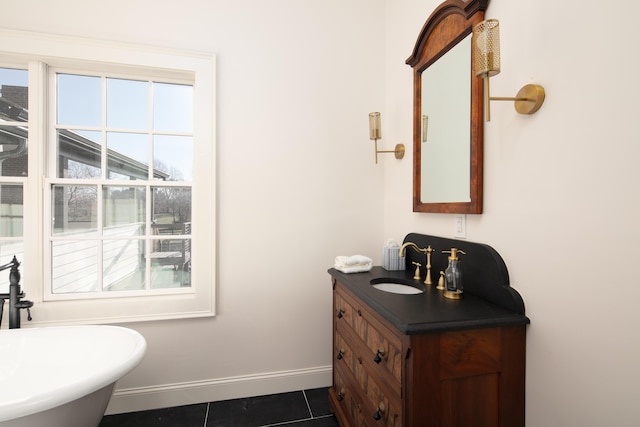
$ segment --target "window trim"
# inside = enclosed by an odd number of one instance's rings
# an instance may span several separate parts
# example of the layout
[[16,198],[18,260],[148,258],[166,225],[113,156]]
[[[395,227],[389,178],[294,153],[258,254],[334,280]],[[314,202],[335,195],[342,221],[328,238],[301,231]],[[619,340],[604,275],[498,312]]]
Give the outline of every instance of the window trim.
[[[25,227],[24,234],[25,248],[22,286],[27,299],[34,301],[32,325],[92,323],[112,323],[214,316],[216,304],[216,150],[215,55],[211,53],[178,50],[118,42],[0,29],[0,60],[3,66],[29,66],[29,177],[24,180],[24,223],[38,225]],[[192,292],[75,300],[71,299],[44,301],[44,276],[50,261],[44,258],[46,204],[44,170],[47,161],[46,142],[49,136],[46,116],[48,97],[48,67],[115,73],[124,72],[147,77],[184,80],[185,75],[193,75],[194,101],[194,171],[192,190],[193,209],[192,219],[199,229],[192,241],[194,268],[192,272]]]

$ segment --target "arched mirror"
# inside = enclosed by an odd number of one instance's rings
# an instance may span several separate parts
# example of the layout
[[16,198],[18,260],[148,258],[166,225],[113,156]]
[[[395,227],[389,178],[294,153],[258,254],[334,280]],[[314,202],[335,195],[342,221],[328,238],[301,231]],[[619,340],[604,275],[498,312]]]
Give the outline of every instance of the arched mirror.
[[465,213],[482,213],[483,163],[483,81],[475,76],[475,65],[472,59],[472,27],[483,20],[489,0],[447,0],[435,9],[422,28],[412,54],[405,62],[414,69],[414,94],[413,117],[414,141],[413,208],[415,212]]

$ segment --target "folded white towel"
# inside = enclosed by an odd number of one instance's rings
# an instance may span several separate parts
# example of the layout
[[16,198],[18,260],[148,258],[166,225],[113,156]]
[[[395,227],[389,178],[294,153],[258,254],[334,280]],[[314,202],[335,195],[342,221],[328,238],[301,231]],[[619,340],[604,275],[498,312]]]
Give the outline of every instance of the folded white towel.
[[361,255],[355,255],[351,256],[340,256],[336,257],[334,267],[339,271],[346,273],[354,273],[370,271],[373,265],[373,261],[371,258]]
[[336,257],[335,262],[335,266],[351,266],[366,265],[372,263],[372,259],[363,255],[355,255],[351,256],[340,256]]
[[368,264],[352,266],[337,266],[333,267],[337,270],[347,274],[352,273],[366,272],[371,270],[374,263],[370,263]]

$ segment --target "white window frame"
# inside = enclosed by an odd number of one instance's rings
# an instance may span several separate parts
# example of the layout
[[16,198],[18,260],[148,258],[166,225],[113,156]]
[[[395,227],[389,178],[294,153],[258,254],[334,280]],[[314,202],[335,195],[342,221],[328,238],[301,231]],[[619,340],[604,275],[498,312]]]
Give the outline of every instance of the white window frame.
[[[216,247],[216,153],[215,55],[208,53],[165,49],[156,47],[0,29],[0,66],[23,64],[29,71],[29,144],[28,149],[29,177],[6,180],[24,182],[24,233],[25,251],[22,269],[22,287],[27,299],[34,301],[32,322],[23,321],[23,326],[58,324],[97,323],[116,323],[211,316],[215,315]],[[45,259],[46,251],[45,227],[50,227],[50,221],[45,220],[50,202],[47,198],[45,173],[48,159],[46,150],[56,142],[50,140],[47,111],[48,105],[49,67],[75,69],[79,72],[93,70],[120,73],[124,70],[135,70],[136,74],[157,78],[193,79],[194,93],[194,173],[192,185],[192,221],[197,229],[192,236],[193,266],[190,288],[144,295],[86,299],[48,299],[45,288],[50,282],[50,260]]]

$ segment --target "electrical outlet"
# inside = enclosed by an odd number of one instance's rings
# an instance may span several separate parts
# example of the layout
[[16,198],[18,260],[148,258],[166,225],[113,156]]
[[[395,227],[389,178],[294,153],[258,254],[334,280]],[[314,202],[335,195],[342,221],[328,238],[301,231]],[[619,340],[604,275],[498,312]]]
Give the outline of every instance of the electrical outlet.
[[464,214],[457,214],[455,215],[454,216],[454,237],[463,239],[466,238],[466,215]]

